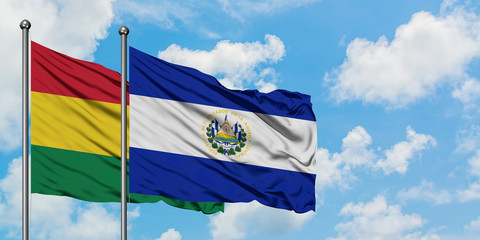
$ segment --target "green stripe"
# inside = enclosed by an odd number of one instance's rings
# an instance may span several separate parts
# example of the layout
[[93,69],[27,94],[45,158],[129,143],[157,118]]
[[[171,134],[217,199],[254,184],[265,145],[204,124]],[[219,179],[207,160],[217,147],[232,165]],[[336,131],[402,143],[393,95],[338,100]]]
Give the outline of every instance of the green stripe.
[[[121,196],[121,173],[120,175],[121,163],[120,158],[100,155],[32,145],[31,148],[31,189],[32,193],[38,193],[50,195],[67,196],[82,200],[94,202],[120,202]],[[162,201],[173,206],[186,209],[201,211],[206,214],[210,214],[224,210],[224,203],[204,202],[186,202],[166,197],[135,194],[129,194],[129,202],[134,203],[151,203]]]
[[213,140],[224,141],[222,142],[236,143],[238,144],[238,140],[234,138],[232,139],[220,137],[215,137],[215,139]]

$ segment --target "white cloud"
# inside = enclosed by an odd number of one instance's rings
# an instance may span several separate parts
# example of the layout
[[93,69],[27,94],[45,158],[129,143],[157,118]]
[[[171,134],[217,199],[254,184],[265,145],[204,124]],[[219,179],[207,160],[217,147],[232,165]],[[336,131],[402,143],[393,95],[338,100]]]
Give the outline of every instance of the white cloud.
[[401,201],[412,200],[421,200],[431,202],[436,205],[439,205],[449,203],[452,201],[452,196],[445,190],[438,190],[440,191],[434,189],[434,184],[430,182],[426,181],[422,181],[420,186],[413,187],[407,190],[403,189],[396,195]]
[[342,152],[330,155],[327,149],[319,149],[316,156],[318,173],[317,171],[316,186],[319,191],[328,186],[338,185],[344,188],[348,188],[348,183],[355,179],[355,177],[352,172],[352,169],[356,167],[371,166],[376,156],[372,149],[368,148],[372,141],[371,137],[362,126],[357,126],[348,133],[346,137],[342,141]]
[[179,232],[172,228],[169,229],[161,235],[161,237],[155,240],[181,240],[182,238],[182,236]]
[[342,151],[339,155],[347,165],[355,167],[355,166],[368,165],[372,163],[376,156],[372,150],[367,148],[371,145],[372,141],[371,137],[363,127],[358,126],[348,133],[348,134],[342,141]]
[[361,100],[365,103],[381,104],[391,108],[403,107],[420,99],[433,94],[438,87],[447,82],[454,83],[467,75],[465,71],[467,65],[475,58],[480,57],[480,47],[478,43],[480,39],[480,17],[473,13],[467,12],[458,7],[439,16],[435,16],[427,12],[419,12],[414,14],[408,23],[400,26],[396,29],[395,38],[390,42],[382,35],[375,43],[366,39],[358,38],[349,43],[347,50],[347,56],[342,65],[325,76],[325,81],[331,84],[331,96],[338,101],[353,100]]
[[[93,55],[98,45],[98,40],[104,39],[107,35],[107,30],[110,26],[113,16],[112,3],[115,0],[92,0],[80,1],[70,0],[64,1],[42,0],[29,0],[20,2],[12,0],[2,1],[3,6],[0,9],[2,21],[0,21],[3,26],[8,29],[15,39],[20,39],[20,30],[18,26],[21,20],[26,18],[32,23],[31,34],[32,40],[47,46],[53,46],[56,50],[74,57],[89,60],[93,60]],[[3,47],[8,51],[5,47],[19,46],[20,42],[17,40],[10,45]],[[18,56],[20,56],[19,47],[15,47]]]
[[476,106],[475,102],[479,99],[480,99],[480,81],[477,80],[473,78],[470,78],[464,82],[463,83],[461,87],[456,89],[452,92],[452,96],[457,99],[458,99],[465,104],[467,108],[471,108]]
[[474,220],[471,221],[469,225],[465,226],[465,230],[473,232],[480,232],[480,216],[478,219]]
[[480,150],[477,150],[476,155],[475,155],[468,160],[468,162],[470,166],[470,170],[472,174],[476,176],[480,179]]
[[20,20],[29,19],[33,25],[30,30],[32,40],[47,46],[52,46],[56,50],[75,57],[91,60],[98,44],[98,40],[105,38],[113,16],[112,9],[112,0],[93,0],[79,1],[71,0],[65,1],[43,0],[27,0],[23,1],[11,0],[2,0],[0,4],[0,29],[2,29],[2,43],[0,47],[0,100],[0,133],[0,150],[8,151],[20,146],[21,137],[21,31],[19,27]]
[[480,149],[480,126],[476,125],[472,125],[469,129],[464,129],[457,132],[456,141],[457,146],[455,152],[467,154],[473,152],[478,150],[476,149]]
[[[480,181],[470,184],[470,185],[468,189],[462,190],[457,190],[457,196],[459,200],[459,201],[464,202],[476,200],[480,200]],[[479,181],[480,179],[480,150],[477,150],[476,154],[473,156],[468,160],[470,173],[474,176],[478,177]]]
[[[217,39],[221,37],[219,33],[211,30],[212,26],[205,23],[211,17],[226,14],[234,18],[234,22],[244,22],[248,17],[269,14],[273,14],[277,12],[307,5],[321,0],[263,0],[259,1],[245,0],[238,0],[234,1],[228,0],[206,1],[184,0],[180,2],[173,0],[117,0],[114,5],[116,18],[117,22],[127,21],[132,17],[141,23],[149,23],[167,29],[177,29],[183,27],[199,34],[204,37],[212,39]],[[216,17],[214,23],[222,25]],[[232,24],[230,22],[225,24]]]
[[452,9],[453,8],[457,5],[458,0],[444,0],[441,5],[440,9],[442,10],[439,10],[443,13],[447,11]]
[[274,83],[270,82],[264,82],[263,78],[262,80],[261,78],[260,81],[256,83],[255,84],[256,88],[261,92],[266,93],[271,92],[277,89],[277,87]]
[[[40,234],[44,235],[46,239],[96,239],[100,240],[109,239],[119,239],[119,226],[120,224],[119,219],[109,212],[99,204],[89,204],[86,208],[77,206],[74,208],[76,212],[60,212],[56,210],[57,217],[53,216],[53,219],[61,217],[63,221],[65,219],[68,221],[64,222],[58,221],[58,224],[52,224],[52,218],[48,218],[42,217],[38,220],[44,223],[38,227]],[[49,199],[44,204],[52,204],[51,197],[42,196]],[[72,218],[73,214],[77,215],[75,219]],[[37,227],[40,224],[36,223]],[[34,197],[32,201],[36,200]]]
[[262,70],[259,75],[260,79],[259,81],[255,83],[255,87],[261,92],[267,93],[273,91],[277,89],[277,87],[275,84],[277,81],[277,75],[274,69],[272,68],[267,68],[263,70]]
[[327,238],[331,240],[351,239],[362,240],[369,240],[374,239],[379,240],[386,239],[439,239],[438,235],[432,234],[423,235],[420,233],[411,231],[423,226],[426,221],[418,214],[403,214],[399,205],[388,205],[384,196],[376,196],[371,202],[363,203],[361,202],[357,204],[349,203],[344,206],[340,212],[340,216],[353,217],[352,221],[343,222],[336,225],[335,229],[338,233],[337,238]]
[[141,207],[137,206],[136,207],[132,209],[128,208],[127,211],[127,231],[130,231],[132,229],[134,220],[140,217],[140,208]]
[[403,141],[396,144],[391,148],[387,150],[385,154],[387,158],[379,160],[376,164],[376,167],[383,169],[384,173],[388,175],[394,171],[404,174],[406,173],[409,164],[408,160],[412,158],[414,154],[419,152],[431,146],[436,146],[436,141],[432,136],[423,134],[419,134],[414,131],[409,125],[407,128],[407,141]]
[[221,36],[216,32],[210,29],[213,26],[204,24],[205,20],[212,16],[216,16],[221,10],[219,4],[212,1],[207,1],[185,0],[181,1],[171,0],[116,0],[114,6],[115,18],[115,22],[128,22],[132,18],[141,23],[146,23],[157,26],[164,29],[177,30],[184,28],[197,33],[201,36],[211,39],[219,39]]
[[292,211],[288,211],[281,209],[276,209],[262,205],[255,201],[248,203],[244,203],[226,204],[224,212],[210,217],[210,230],[213,240],[226,240],[243,239],[251,235],[263,234],[276,236],[277,235],[283,235],[292,231],[301,229],[303,225],[313,217],[315,213],[311,211],[302,214],[298,214]]
[[245,85],[251,84],[255,80],[261,87],[265,86],[269,89],[275,87],[276,76],[275,71],[271,68],[262,69],[260,65],[266,63],[266,64],[279,62],[285,54],[285,47],[282,41],[276,35],[265,35],[265,44],[259,42],[233,43],[227,40],[218,42],[212,51],[194,50],[180,47],[179,45],[173,44],[163,51],[158,52],[158,57],[167,61],[195,68],[208,74],[217,76],[223,84],[241,88]]
[[17,236],[20,232],[22,215],[21,213],[22,209],[22,194],[21,190],[22,182],[21,176],[22,164],[22,158],[16,158],[9,164],[7,176],[0,180],[0,228],[7,228],[11,235]]
[[425,234],[423,234],[420,232],[415,232],[417,233],[412,233],[405,236],[403,240],[440,240],[444,238],[442,237],[441,237],[435,233],[429,232]]
[[315,184],[317,191],[321,191],[327,186],[331,187],[337,185],[343,188],[348,188],[348,183],[354,180],[355,176],[351,172],[349,167],[344,165],[343,161],[340,157],[331,158],[327,149],[322,148],[317,150],[316,155],[317,172],[316,179],[316,184]]
[[255,0],[216,0],[221,4],[224,11],[229,14],[233,17],[242,20],[249,16],[257,15],[272,14],[275,12],[286,10],[293,8],[307,5],[321,0],[259,0],[261,1]]
[[[80,202],[68,197],[64,197],[33,194],[31,197],[31,237],[37,239],[47,239],[51,240],[62,239],[94,239],[102,240],[109,239],[118,239],[120,233],[119,228],[120,223],[117,215],[108,212],[101,204],[90,203],[81,205]],[[21,181],[21,158],[16,158],[9,165],[7,176],[0,180],[0,228],[8,231],[8,238],[17,238],[21,236],[21,208],[22,204]]]
[[342,47],[346,45],[345,39],[346,41],[346,35],[343,35],[339,41],[338,46],[341,46]]
[[178,1],[164,0],[155,0],[157,1],[149,0],[136,1],[126,0],[117,0],[114,6],[116,14],[120,16],[119,21],[124,17],[132,16],[142,23],[150,23],[169,29],[174,27],[176,20],[185,23],[190,22],[195,15],[193,10],[195,6],[193,1],[182,1],[180,4]]
[[435,140],[432,136],[423,134],[417,134],[409,125],[406,130],[407,134],[407,140],[397,143],[383,153],[384,157],[381,157],[382,153],[375,152],[371,146],[372,142],[371,137],[363,127],[358,126],[349,132],[342,142],[342,152],[330,154],[327,149],[320,148],[317,152],[316,158],[318,171],[316,186],[318,191],[328,186],[338,185],[344,188],[349,188],[348,183],[356,179],[353,173],[354,169],[363,168],[373,170],[382,170],[387,176],[395,171],[404,175],[408,168],[409,162],[414,156],[419,154],[423,150],[430,146],[435,145]]
[[464,202],[476,200],[480,200],[480,182],[476,182],[471,184],[468,189],[464,190],[457,190],[457,196],[460,202]]
[[127,216],[129,221],[132,220],[136,219],[136,218],[140,217],[140,207],[138,206],[134,207],[136,208],[127,211]]

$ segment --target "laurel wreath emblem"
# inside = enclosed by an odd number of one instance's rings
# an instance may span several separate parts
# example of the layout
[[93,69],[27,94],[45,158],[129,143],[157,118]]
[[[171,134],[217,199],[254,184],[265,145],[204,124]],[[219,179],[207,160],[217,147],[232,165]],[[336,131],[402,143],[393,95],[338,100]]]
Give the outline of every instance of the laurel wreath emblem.
[[221,154],[230,155],[236,155],[236,153],[240,153],[245,146],[245,142],[247,141],[247,134],[244,130],[241,124],[238,125],[239,128],[241,133],[240,135],[241,137],[239,144],[235,144],[232,146],[226,146],[220,143],[221,142],[214,141],[214,138],[211,133],[212,128],[215,123],[213,119],[206,129],[206,136],[208,136],[208,141],[211,145],[212,148],[216,149],[217,152]]

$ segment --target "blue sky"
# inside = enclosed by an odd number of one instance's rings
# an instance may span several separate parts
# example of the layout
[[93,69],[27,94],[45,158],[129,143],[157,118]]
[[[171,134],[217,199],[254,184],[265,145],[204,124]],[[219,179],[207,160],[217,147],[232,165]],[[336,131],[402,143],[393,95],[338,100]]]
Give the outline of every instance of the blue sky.
[[[18,25],[24,17],[32,21],[31,36],[34,41],[71,56],[96,62],[115,70],[120,71],[120,38],[117,31],[123,24],[130,28],[129,45],[169,61],[197,68],[216,77],[227,87],[268,91],[278,88],[310,94],[317,119],[318,142],[317,159],[317,211],[301,215],[252,203],[227,204],[225,212],[211,216],[170,207],[163,203],[130,205],[129,239],[177,240],[182,239],[338,239],[480,239],[480,18],[480,5],[477,1],[431,0],[354,1],[350,0],[272,0],[162,1],[98,0],[77,1],[39,0],[5,0],[0,3],[0,28],[2,32],[2,43],[0,47],[0,134],[0,239],[18,239],[21,235],[20,123],[21,95],[21,32]],[[64,197],[36,195],[32,197],[32,239],[118,239],[120,231],[119,204],[92,204]]]

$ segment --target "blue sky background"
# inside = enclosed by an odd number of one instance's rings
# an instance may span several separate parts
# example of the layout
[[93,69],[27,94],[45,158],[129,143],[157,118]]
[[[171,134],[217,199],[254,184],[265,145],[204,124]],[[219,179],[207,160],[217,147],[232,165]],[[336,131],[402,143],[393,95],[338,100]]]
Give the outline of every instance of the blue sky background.
[[[480,80],[480,3],[476,1],[436,0],[416,1],[412,0],[370,1],[336,0],[239,0],[195,1],[65,0],[5,0],[0,3],[0,25],[2,40],[0,46],[0,180],[0,239],[21,239],[21,144],[21,48],[19,22],[26,17],[32,22],[31,37],[34,41],[71,56],[96,62],[115,70],[120,71],[120,38],[117,31],[123,24],[130,28],[129,45],[169,61],[197,68],[216,77],[227,87],[268,91],[278,88],[310,94],[317,119],[318,142],[317,161],[317,211],[301,215],[252,203],[228,204],[224,213],[208,216],[195,212],[173,208],[162,203],[130,205],[129,239],[177,240],[182,239],[412,239],[480,239]],[[118,239],[120,232],[119,204],[92,204],[64,197],[36,195],[32,197],[31,239]]]

